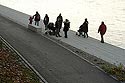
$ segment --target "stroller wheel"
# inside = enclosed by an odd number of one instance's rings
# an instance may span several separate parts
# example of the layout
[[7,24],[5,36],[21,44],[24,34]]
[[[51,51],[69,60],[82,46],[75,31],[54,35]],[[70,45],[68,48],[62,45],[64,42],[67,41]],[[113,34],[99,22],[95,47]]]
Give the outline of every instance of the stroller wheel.
[[78,35],[77,31],[76,34],[77,35]]
[[44,33],[47,35],[47,32]]

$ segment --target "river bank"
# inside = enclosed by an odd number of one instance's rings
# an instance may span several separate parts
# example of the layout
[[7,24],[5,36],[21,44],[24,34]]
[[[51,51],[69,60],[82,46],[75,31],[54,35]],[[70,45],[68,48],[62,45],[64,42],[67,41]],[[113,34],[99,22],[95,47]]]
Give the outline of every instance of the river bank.
[[[67,17],[71,23],[71,27],[70,29],[74,31],[77,31],[79,27],[84,21],[85,18],[88,18],[89,24],[89,33],[88,31],[89,36],[90,36],[98,40],[100,40],[100,35],[97,33],[98,31],[99,26],[103,20],[107,26],[107,31],[104,37],[105,37],[106,42],[115,46],[125,49],[125,28],[124,29],[125,23],[125,5],[124,7],[125,1],[123,0],[104,0],[100,2],[100,0],[67,0],[59,0],[61,1],[55,0],[42,0],[44,1],[38,0],[33,1],[29,0],[25,1],[26,0],[13,0],[10,2],[9,2],[6,0],[0,0],[1,5],[3,5],[18,11],[25,13],[29,15],[34,15],[37,10],[40,13],[42,20],[47,13],[50,18],[50,22],[54,22],[55,24],[56,18],[61,12],[64,19],[64,21]],[[4,15],[9,14],[15,14],[15,11],[12,12],[8,10],[7,9]],[[26,18],[24,15],[24,18],[20,17],[21,15],[19,17],[20,20]],[[4,13],[3,9],[0,10]],[[24,20],[25,24],[27,21],[26,19],[26,21]],[[17,15],[16,18],[17,19],[18,19]],[[29,3],[30,1],[30,5]],[[56,2],[56,6],[55,4]],[[22,6],[23,4],[23,8]]]

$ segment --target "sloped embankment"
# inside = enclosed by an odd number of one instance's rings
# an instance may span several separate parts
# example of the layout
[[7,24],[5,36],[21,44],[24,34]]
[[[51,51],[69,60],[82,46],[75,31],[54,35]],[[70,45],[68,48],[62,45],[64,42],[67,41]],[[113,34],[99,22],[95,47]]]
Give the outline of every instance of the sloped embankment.
[[8,48],[7,47],[3,42],[2,43],[0,39],[0,83],[41,83],[40,80],[36,74],[27,66],[26,65],[20,58],[19,56]]

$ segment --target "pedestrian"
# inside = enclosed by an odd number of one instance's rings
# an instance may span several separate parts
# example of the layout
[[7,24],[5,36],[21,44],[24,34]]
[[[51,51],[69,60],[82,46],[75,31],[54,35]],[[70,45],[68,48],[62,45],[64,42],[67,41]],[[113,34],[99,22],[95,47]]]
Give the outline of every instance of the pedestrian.
[[56,37],[61,37],[59,33],[60,33],[59,28],[60,30],[60,26],[61,26],[59,21],[57,20],[56,19],[55,25],[56,33]]
[[67,33],[70,27],[70,23],[68,19],[67,18],[64,22],[64,28],[63,29],[65,36],[63,37],[68,38],[67,35]]
[[60,30],[62,27],[63,18],[61,14],[62,13],[60,13],[56,20],[59,22],[59,33],[60,31]]
[[[40,16],[40,15],[37,10],[36,13],[33,17],[35,22],[35,25],[39,26]],[[34,17],[35,17],[35,18],[34,19]]]
[[49,18],[47,14],[46,14],[44,18],[43,22],[45,26],[45,30],[47,30],[47,26],[49,22]]
[[101,39],[101,43],[104,43],[104,39],[103,36],[106,32],[107,28],[103,21],[102,22],[100,26],[99,25],[98,34],[100,31]]
[[86,18],[83,24],[83,28],[84,36],[83,34],[84,38],[87,37],[88,39],[88,24],[89,24],[87,20],[87,18]]
[[29,19],[29,24],[32,24],[33,20],[33,17],[31,15]]
[[45,33],[46,34],[53,35],[54,31],[53,33],[54,24],[55,23],[51,22],[47,25],[47,29]]

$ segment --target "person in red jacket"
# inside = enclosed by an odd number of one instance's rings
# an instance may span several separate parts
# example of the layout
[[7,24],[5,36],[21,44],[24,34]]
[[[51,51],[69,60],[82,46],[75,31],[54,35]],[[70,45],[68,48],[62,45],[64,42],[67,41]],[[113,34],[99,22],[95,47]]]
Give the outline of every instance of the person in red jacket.
[[103,36],[106,32],[107,27],[106,26],[103,21],[99,27],[98,32],[99,33],[100,31],[101,39],[101,43],[104,43],[104,39]]

